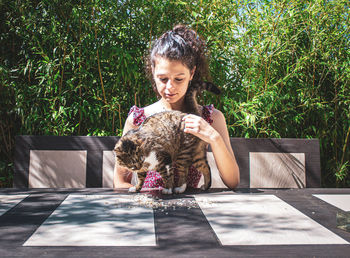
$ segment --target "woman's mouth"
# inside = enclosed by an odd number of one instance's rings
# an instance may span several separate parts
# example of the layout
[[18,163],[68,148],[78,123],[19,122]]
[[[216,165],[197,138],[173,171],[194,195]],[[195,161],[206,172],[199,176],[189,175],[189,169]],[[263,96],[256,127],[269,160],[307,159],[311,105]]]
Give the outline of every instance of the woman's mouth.
[[175,96],[177,94],[172,93],[174,94],[167,94],[166,92],[165,97],[167,98],[171,98]]

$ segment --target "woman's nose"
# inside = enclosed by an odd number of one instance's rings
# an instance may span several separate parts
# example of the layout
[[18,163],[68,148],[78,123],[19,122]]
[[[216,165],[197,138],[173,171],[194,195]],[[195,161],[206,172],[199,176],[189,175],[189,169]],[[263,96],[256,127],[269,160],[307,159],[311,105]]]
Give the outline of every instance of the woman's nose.
[[166,88],[169,89],[173,88],[173,84],[171,80],[169,79],[166,84]]

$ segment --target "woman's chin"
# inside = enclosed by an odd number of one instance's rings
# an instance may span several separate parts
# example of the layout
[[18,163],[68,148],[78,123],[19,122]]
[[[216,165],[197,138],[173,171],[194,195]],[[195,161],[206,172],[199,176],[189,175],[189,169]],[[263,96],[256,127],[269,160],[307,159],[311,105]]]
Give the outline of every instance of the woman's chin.
[[178,98],[176,96],[172,96],[168,97],[170,96],[165,96],[164,99],[169,103],[174,103],[178,102]]

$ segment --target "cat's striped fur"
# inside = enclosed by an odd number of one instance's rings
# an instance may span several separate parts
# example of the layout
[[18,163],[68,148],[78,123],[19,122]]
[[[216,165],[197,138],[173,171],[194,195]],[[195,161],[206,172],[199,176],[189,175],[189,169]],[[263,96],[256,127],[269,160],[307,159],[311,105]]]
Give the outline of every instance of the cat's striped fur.
[[[167,194],[176,193],[183,193],[186,189],[186,185],[188,170],[191,165],[203,174],[204,178],[204,184],[201,188],[205,190],[209,188],[211,183],[210,169],[207,161],[206,154],[207,144],[194,135],[184,132],[184,124],[183,117],[189,113],[200,115],[196,99],[197,92],[203,89],[210,90],[218,95],[219,91],[216,86],[210,83],[201,82],[190,86],[185,96],[186,110],[187,114],[179,111],[167,111],[155,114],[147,118],[138,129],[127,132],[117,143],[114,149],[115,154],[119,165],[130,169],[138,174],[138,183],[134,188],[130,188],[129,191],[140,191],[146,177],[147,171],[154,170],[160,174],[164,183],[163,193]],[[174,185],[174,171],[175,165],[179,178],[177,185]]]

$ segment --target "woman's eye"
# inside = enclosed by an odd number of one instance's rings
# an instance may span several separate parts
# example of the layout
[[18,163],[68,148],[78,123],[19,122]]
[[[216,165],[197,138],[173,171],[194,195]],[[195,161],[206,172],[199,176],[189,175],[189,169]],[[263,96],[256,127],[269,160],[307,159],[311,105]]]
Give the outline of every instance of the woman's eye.
[[181,78],[176,78],[175,80],[179,82],[183,81],[183,79]]
[[166,78],[160,78],[160,81],[164,83],[165,83],[169,80]]

